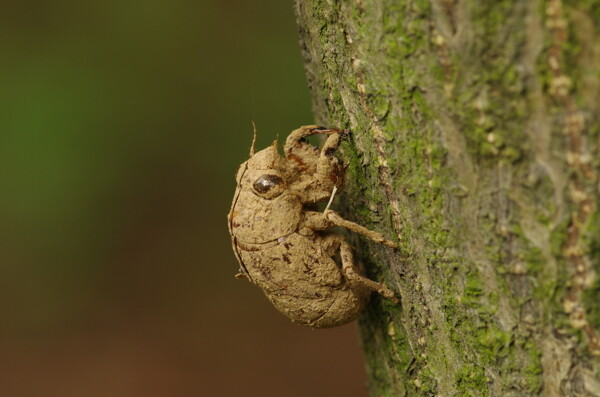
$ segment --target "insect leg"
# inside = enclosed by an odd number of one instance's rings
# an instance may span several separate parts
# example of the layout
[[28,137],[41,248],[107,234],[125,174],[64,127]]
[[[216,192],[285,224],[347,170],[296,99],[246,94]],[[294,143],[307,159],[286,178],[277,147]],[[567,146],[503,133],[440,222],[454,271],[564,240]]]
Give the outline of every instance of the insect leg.
[[292,149],[302,142],[302,139],[307,136],[322,134],[330,135],[335,134],[342,134],[347,133],[347,131],[338,129],[332,128],[319,127],[315,125],[310,125],[308,126],[303,126],[295,130],[287,137],[286,142],[284,146],[284,151],[286,155],[292,151]]
[[344,219],[332,210],[328,210],[324,212],[325,217],[334,225],[343,227],[349,230],[360,234],[378,243],[394,248],[398,248],[398,245],[394,242],[386,238],[381,234],[366,228],[353,222]]
[[369,289],[378,293],[384,297],[391,300],[396,303],[400,303],[394,292],[382,283],[378,283],[365,277],[358,272],[355,265],[351,246],[345,241],[341,241],[340,248],[340,252],[342,263],[342,269],[345,276],[350,282],[362,285]]
[[322,148],[318,158],[317,163],[315,178],[322,187],[322,188],[331,192],[332,187],[340,184],[343,178],[344,170],[339,161],[333,154],[340,144],[341,135],[337,133],[329,136]]
[[314,231],[324,230],[331,227],[332,223],[325,217],[323,213],[315,211],[304,211],[304,218],[302,222],[300,230],[303,231],[302,229],[307,229],[309,234]]

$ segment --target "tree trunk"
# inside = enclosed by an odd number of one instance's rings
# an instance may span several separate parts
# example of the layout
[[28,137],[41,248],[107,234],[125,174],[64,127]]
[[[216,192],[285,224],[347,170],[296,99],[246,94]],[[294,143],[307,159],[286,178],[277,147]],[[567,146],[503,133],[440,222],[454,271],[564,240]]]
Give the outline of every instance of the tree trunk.
[[600,396],[600,154],[600,0],[430,0],[296,0],[296,12],[315,116],[319,124],[348,128],[354,133],[342,152],[349,164],[344,200],[347,217],[399,240],[402,248],[398,252],[363,241],[361,257],[373,278],[384,281],[401,296],[401,306],[376,297],[359,321],[372,396],[432,395],[441,396]]

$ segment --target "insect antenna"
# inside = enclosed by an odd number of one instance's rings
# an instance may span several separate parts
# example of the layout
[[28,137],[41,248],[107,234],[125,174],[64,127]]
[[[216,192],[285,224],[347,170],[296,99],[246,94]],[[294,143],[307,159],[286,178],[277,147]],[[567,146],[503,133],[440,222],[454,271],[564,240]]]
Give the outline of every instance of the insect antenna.
[[250,150],[250,157],[254,156],[255,150],[255,146],[257,135],[256,127],[254,121],[252,121],[253,129],[253,138]]

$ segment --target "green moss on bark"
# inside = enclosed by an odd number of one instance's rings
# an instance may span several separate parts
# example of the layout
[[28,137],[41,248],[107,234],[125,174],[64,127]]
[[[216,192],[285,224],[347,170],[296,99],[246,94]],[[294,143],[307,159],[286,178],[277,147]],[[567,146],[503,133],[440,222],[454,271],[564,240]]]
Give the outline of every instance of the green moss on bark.
[[[584,170],[570,164],[567,149],[573,143],[563,129],[570,110],[552,96],[551,88],[556,86],[556,68],[550,59],[556,39],[547,11],[557,0],[530,2],[502,0],[495,2],[460,1],[364,1],[359,3],[298,1],[299,23],[317,122],[351,129],[354,137],[343,145],[348,168],[344,205],[347,217],[387,235],[397,234],[401,249],[396,253],[369,243],[361,251],[372,278],[385,280],[403,298],[400,308],[376,297],[360,321],[372,396],[401,395],[494,395],[521,396],[558,390],[575,383],[584,366],[579,355],[565,346],[580,338],[563,306],[573,280],[574,260],[565,247],[586,247],[582,255],[598,273],[598,215],[591,215],[574,235],[574,218],[580,206],[570,193]],[[571,26],[559,59],[563,71],[573,76],[573,103],[585,103],[586,120],[599,120],[600,94],[581,93],[582,57],[600,67],[600,60],[591,59],[591,44],[581,40],[583,27]],[[598,328],[599,316],[592,303],[600,293],[597,282],[579,291],[577,297],[586,310],[588,323]],[[547,356],[564,350],[574,370],[566,375],[547,365]],[[584,135],[591,153],[598,153],[597,128],[590,121]],[[593,21],[596,1],[566,2],[563,7],[589,11]],[[598,201],[590,181],[585,181],[585,192]],[[585,362],[597,370],[599,363],[595,359]],[[564,18],[577,14],[569,10]]]

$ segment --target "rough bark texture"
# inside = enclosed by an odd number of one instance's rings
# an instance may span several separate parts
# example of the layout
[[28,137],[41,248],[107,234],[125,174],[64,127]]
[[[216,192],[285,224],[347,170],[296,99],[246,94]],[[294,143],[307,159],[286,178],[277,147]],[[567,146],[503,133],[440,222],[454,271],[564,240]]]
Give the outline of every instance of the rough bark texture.
[[351,129],[354,137],[342,148],[349,164],[345,197],[346,217],[400,240],[400,252],[363,242],[362,257],[374,278],[384,280],[402,297],[400,307],[375,297],[360,323],[372,396],[432,395],[447,396],[600,396],[600,189],[599,185],[600,163],[600,0],[412,0],[296,0],[296,9],[302,47],[317,123]]

